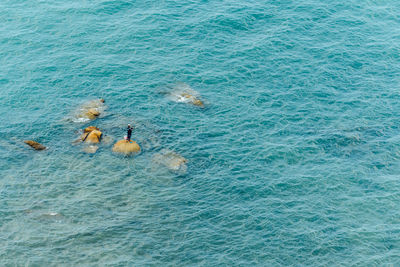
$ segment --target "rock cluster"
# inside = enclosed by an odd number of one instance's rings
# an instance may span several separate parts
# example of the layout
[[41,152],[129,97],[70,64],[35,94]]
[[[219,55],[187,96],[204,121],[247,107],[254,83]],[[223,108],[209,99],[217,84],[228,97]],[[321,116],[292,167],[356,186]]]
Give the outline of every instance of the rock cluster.
[[[153,156],[153,161],[164,166],[171,171],[182,172],[186,172],[187,168],[186,164],[188,160],[174,151],[166,149],[164,149]],[[204,103],[200,98],[198,93],[192,89],[189,85],[182,83],[177,86],[173,92],[167,93],[171,100],[178,102],[188,103],[199,107],[204,108]],[[102,140],[103,134],[101,130],[94,126],[89,126],[84,129],[79,139],[74,142],[84,143],[83,151],[87,153],[95,153],[98,149],[98,145]],[[105,110],[104,99],[96,99],[88,102],[81,106],[75,116],[78,119],[77,122],[81,122],[96,119]],[[134,141],[130,140],[119,140],[112,146],[112,152],[128,155],[139,153],[141,150],[140,146]],[[23,141],[36,150],[44,150],[46,147],[37,142],[31,140]],[[106,136],[103,143],[110,144],[112,140],[111,136]]]

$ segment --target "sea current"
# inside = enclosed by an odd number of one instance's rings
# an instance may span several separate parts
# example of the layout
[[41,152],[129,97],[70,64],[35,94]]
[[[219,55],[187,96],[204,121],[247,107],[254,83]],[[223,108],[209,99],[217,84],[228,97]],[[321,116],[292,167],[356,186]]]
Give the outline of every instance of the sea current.
[[[297,0],[136,1],[130,0],[1,0],[0,8],[0,266],[400,266],[400,25],[400,1],[390,0]],[[86,126],[99,126],[109,142],[100,142],[96,154],[85,153],[75,141]],[[112,144],[125,136],[128,122],[134,127],[132,138],[142,147],[139,154],[127,157],[111,152]],[[74,112],[87,101],[104,98],[106,108],[96,120],[74,120]],[[185,169],[177,171],[155,161],[162,151],[170,151],[188,160]],[[178,92],[188,90],[203,102],[204,106],[194,105]],[[24,144],[23,140],[34,140],[46,146],[45,151],[36,151]]]

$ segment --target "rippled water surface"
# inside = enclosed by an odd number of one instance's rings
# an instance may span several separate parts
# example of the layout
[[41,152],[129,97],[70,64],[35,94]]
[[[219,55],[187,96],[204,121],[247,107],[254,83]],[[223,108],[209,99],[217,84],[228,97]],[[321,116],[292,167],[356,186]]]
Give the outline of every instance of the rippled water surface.
[[[330,266],[335,265],[376,266],[400,264],[400,103],[400,2],[394,0],[334,1],[301,0],[297,1],[144,1],[114,0],[54,1],[2,0],[0,5],[0,261],[2,266],[90,265],[129,266],[133,265],[176,266]],[[79,130],[90,125],[98,126],[108,138],[93,155],[82,152],[82,145],[71,144],[79,135]],[[94,122],[77,122],[70,118],[84,102],[103,97],[108,108]],[[111,153],[112,143],[124,137],[127,123],[134,125],[133,139],[142,147],[142,152],[134,157],[125,157]],[[170,170],[159,156],[162,151],[171,151],[187,159],[187,168],[180,171]],[[204,108],[176,94],[185,87],[204,103]],[[28,139],[37,140],[49,148],[44,151],[34,151],[22,142]]]

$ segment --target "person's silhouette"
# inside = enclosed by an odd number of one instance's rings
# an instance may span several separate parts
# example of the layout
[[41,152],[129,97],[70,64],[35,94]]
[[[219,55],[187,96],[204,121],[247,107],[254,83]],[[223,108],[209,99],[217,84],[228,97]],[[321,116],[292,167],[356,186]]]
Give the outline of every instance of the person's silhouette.
[[127,131],[127,142],[130,142],[131,141],[132,129],[133,129],[130,124],[128,124]]

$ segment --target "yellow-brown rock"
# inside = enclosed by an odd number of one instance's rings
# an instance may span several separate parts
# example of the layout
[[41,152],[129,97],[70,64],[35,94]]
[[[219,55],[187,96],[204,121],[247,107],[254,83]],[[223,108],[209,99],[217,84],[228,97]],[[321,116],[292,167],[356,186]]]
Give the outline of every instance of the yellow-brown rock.
[[197,99],[195,99],[195,101],[194,99],[192,103],[196,106],[200,106],[198,107],[204,108],[204,104],[201,100]]
[[121,140],[114,144],[114,145],[112,149],[113,152],[120,153],[127,155],[128,155],[139,152],[140,150],[140,146],[134,141]]
[[74,121],[77,122],[85,122],[89,120],[93,120],[99,117],[103,112],[106,108],[104,99],[100,99],[92,100],[84,103],[79,107],[77,109],[74,113],[75,113],[74,117],[75,117]]
[[100,129],[94,126],[90,126],[84,129],[84,133],[86,133],[90,132],[94,130],[98,130]]
[[[85,141],[90,132],[85,132],[87,133],[83,133],[80,138],[80,141]],[[78,140],[79,142],[79,139]]]
[[80,138],[81,140],[82,141],[88,143],[99,143],[102,137],[102,132],[97,127],[93,126],[89,126],[83,130],[83,133]]
[[27,140],[23,142],[27,144],[36,150],[45,150],[46,148],[46,147],[37,142],[31,140]]
[[88,143],[99,143],[102,135],[102,132],[97,130],[92,130],[94,131],[89,132],[87,136],[84,141]]
[[88,119],[92,120],[96,118],[100,115],[100,112],[96,109],[92,108],[88,110],[85,114],[85,115]]

